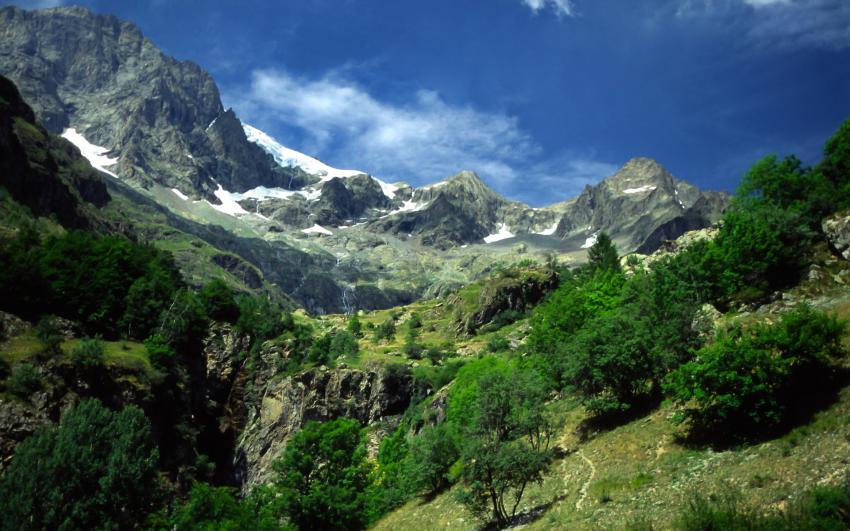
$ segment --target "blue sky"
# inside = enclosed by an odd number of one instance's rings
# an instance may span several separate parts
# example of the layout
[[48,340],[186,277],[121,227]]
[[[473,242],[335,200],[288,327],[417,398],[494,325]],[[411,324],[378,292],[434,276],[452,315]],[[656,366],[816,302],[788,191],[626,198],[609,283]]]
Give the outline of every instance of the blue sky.
[[[135,22],[167,54],[197,62],[214,75],[226,105],[234,107],[242,120],[266,131],[282,142],[338,167],[362,169],[387,180],[425,184],[465,169],[475,170],[493,187],[509,197],[539,206],[579,194],[585,184],[597,182],[633,156],[654,156],[676,176],[708,189],[733,189],[750,164],[767,153],[796,154],[808,162],[817,162],[823,142],[850,113],[850,1],[840,0],[291,0],[285,2],[186,0],[84,0],[76,3]],[[62,4],[56,0],[10,2],[27,7]]]

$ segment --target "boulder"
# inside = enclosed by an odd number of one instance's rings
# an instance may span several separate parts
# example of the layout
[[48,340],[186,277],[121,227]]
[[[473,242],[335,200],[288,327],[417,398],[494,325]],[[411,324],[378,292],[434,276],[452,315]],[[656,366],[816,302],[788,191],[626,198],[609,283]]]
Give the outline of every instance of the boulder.
[[838,215],[825,219],[822,223],[822,229],[829,243],[833,249],[845,259],[850,259],[850,215]]

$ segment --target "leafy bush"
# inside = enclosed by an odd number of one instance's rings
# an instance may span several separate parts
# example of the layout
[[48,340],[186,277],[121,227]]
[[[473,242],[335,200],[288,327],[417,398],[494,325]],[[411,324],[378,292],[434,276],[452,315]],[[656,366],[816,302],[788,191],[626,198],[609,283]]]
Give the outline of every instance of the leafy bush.
[[[22,264],[31,270],[14,280],[16,287],[10,289],[17,295],[16,290],[32,292],[23,299],[3,299],[4,307],[15,313],[32,316],[52,312],[82,324],[85,331],[92,334],[99,333],[113,338],[123,331],[134,337],[145,337],[150,330],[133,328],[132,324],[147,323],[139,315],[139,310],[146,317],[154,317],[171,302],[171,294],[183,284],[179,272],[170,255],[151,246],[137,244],[116,236],[99,237],[82,231],[71,231],[63,235],[48,238],[37,247],[33,241],[5,247],[1,252],[17,264]],[[144,305],[141,311],[135,305]],[[130,289],[136,286],[131,297]]]
[[38,322],[35,328],[36,336],[42,344],[44,356],[53,356],[61,354],[61,346],[63,337],[55,316],[44,316]]
[[214,487],[205,483],[195,483],[185,503],[177,509],[172,517],[168,527],[180,531],[200,530],[209,531],[223,530],[228,531],[236,531],[248,529],[257,530],[276,530],[281,528],[266,506],[256,507],[253,496],[241,501],[229,487]]
[[357,312],[352,313],[347,326],[347,330],[351,333],[357,338],[362,337],[362,325],[359,319]]
[[549,381],[549,386],[554,389],[562,389],[565,383],[562,372],[561,347],[592,317],[613,309],[620,304],[622,291],[625,280],[624,276],[616,272],[605,271],[595,274],[586,279],[575,277],[565,279],[557,290],[542,304],[534,310],[531,320],[531,330],[527,343],[528,351],[534,355],[541,374],[545,374]]
[[457,435],[449,424],[443,423],[436,426],[424,428],[410,443],[408,461],[408,473],[411,477],[415,490],[420,492],[424,491],[429,494],[436,493],[450,485],[449,470],[460,457],[460,446]]
[[41,388],[42,382],[39,370],[31,364],[24,362],[20,362],[13,367],[12,373],[7,382],[7,388],[10,392],[19,397],[25,398]]
[[278,475],[273,481],[279,496],[277,502],[283,513],[300,529],[363,529],[367,522],[367,487],[369,483],[369,469],[362,430],[355,420],[341,418],[323,423],[308,422],[288,443],[282,457],[274,465]]
[[291,330],[294,325],[293,317],[278,305],[264,297],[245,296],[238,297],[237,302],[239,309],[239,317],[235,324],[238,330],[251,336],[253,343],[261,343],[266,340],[276,337],[286,330]]
[[831,377],[830,361],[844,354],[840,345],[845,326],[835,318],[803,306],[783,315],[781,321],[774,325],[759,325],[750,330],[734,329],[699,351],[694,360],[683,365],[671,373],[665,384],[666,390],[680,405],[695,401],[695,406],[685,410],[684,415],[691,419],[698,430],[709,430],[721,427],[745,434],[776,426],[786,420],[792,406],[803,407]]
[[396,334],[396,326],[394,320],[388,319],[376,327],[373,338],[376,342],[385,340],[390,341],[394,339]]
[[66,413],[58,426],[40,430],[20,444],[0,481],[0,509],[3,529],[130,529],[144,521],[157,498],[158,480],[156,469],[158,453],[151,435],[150,424],[140,409],[130,406],[117,413],[111,412],[95,400],[85,400]]
[[83,338],[78,345],[74,347],[71,353],[71,359],[74,364],[85,369],[92,369],[103,366],[105,361],[104,354],[104,346],[102,341],[98,338]]
[[510,347],[509,339],[499,336],[490,336],[487,341],[487,350],[492,353],[507,351]]
[[233,292],[229,286],[221,279],[215,279],[202,288],[198,295],[207,316],[212,320],[234,323],[238,320],[240,313],[240,309],[234,298]]

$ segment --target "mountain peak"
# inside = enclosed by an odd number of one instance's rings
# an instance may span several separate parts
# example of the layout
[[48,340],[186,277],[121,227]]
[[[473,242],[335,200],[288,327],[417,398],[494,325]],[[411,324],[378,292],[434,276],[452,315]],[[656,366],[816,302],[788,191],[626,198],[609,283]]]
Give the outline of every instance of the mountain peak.
[[639,194],[651,192],[659,187],[671,190],[676,187],[676,180],[661,164],[652,158],[642,157],[637,157],[629,160],[613,175],[603,180],[603,185],[610,191],[616,194]]

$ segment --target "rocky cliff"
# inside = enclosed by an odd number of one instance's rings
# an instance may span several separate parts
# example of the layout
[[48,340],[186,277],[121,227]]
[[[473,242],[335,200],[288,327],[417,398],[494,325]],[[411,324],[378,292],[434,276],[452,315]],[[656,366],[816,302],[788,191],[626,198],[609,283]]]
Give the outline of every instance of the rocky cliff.
[[232,117],[222,107],[217,86],[209,74],[192,62],[175,60],[161,53],[134,25],[109,16],[95,15],[83,8],[59,8],[31,11],[8,7],[0,10],[0,71],[16,83],[48,130],[57,134],[72,128],[93,144],[106,147],[117,163],[110,169],[124,180],[146,186],[156,183],[180,189],[185,194],[215,199],[213,193],[219,185],[238,191],[261,185],[283,185],[291,179],[268,155],[247,140],[240,127],[231,127]]
[[268,479],[274,460],[280,456],[288,438],[302,427],[308,420],[325,421],[340,417],[352,418],[368,425],[403,413],[409,404],[412,391],[412,380],[409,373],[386,370],[364,371],[352,369],[319,367],[269,383],[264,390],[259,404],[251,411],[245,428],[238,442],[235,460],[240,482],[246,491]]

